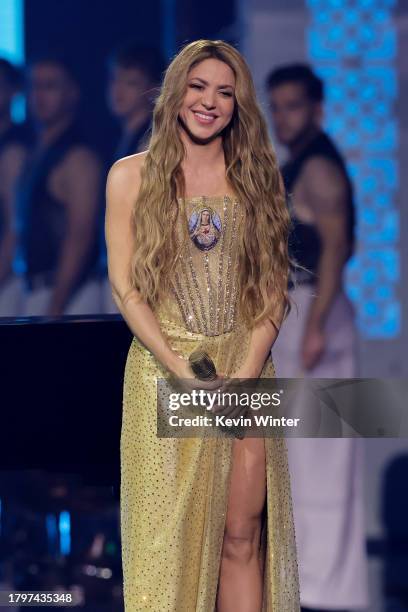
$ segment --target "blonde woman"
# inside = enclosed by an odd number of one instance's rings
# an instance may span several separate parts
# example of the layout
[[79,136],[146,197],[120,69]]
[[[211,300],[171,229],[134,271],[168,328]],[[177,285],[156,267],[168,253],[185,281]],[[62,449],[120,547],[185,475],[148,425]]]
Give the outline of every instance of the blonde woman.
[[[249,68],[237,49],[222,41],[199,40],[186,45],[169,64],[155,105],[149,150],[120,159],[110,169],[107,184],[106,234],[109,276],[113,297],[134,336],[125,367],[121,453],[121,525],[125,612],[299,612],[298,574],[286,447],[284,438],[157,438],[156,381],[172,375],[185,380],[190,389],[222,389],[227,377],[242,378],[274,377],[274,368],[269,355],[284,316],[289,312],[287,239],[290,222],[277,162],[259,106]],[[217,366],[217,380],[203,383],[194,377],[187,358],[197,347],[205,349]],[[197,224],[212,220],[214,240],[199,241],[193,231]]]

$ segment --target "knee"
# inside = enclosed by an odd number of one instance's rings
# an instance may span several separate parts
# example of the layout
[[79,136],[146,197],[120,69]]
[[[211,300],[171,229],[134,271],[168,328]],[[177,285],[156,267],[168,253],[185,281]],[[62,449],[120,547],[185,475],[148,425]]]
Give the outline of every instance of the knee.
[[260,518],[238,523],[236,522],[232,525],[227,525],[224,533],[224,537],[222,554],[223,558],[234,561],[246,564],[250,562],[258,553],[259,543]]

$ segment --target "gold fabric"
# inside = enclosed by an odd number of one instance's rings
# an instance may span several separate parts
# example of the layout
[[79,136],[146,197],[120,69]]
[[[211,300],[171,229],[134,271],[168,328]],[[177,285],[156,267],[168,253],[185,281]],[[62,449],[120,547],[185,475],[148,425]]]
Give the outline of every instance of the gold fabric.
[[[156,379],[168,377],[168,373],[147,349],[134,337],[129,350],[125,369],[121,442],[121,525],[125,612],[215,612],[216,598],[232,462],[232,444],[241,442],[230,437],[190,438],[157,438]],[[186,357],[197,348],[207,350],[219,371],[231,376],[244,361],[250,335],[237,312],[237,237],[244,229],[244,213],[236,198],[226,197],[188,198],[185,202],[191,232],[172,278],[172,293],[155,310],[163,332],[175,351]],[[284,438],[264,438],[266,458],[267,492],[262,522],[260,557],[264,572],[262,612],[300,612],[297,559],[286,445]],[[262,371],[261,377],[275,377],[274,366],[269,357]],[[180,227],[175,227],[175,236],[183,237]]]

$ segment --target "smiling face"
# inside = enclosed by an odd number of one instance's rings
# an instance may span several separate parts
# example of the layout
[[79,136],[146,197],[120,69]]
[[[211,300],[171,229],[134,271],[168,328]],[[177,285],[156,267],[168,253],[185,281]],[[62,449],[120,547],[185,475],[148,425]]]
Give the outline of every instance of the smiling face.
[[217,137],[230,122],[233,114],[235,102],[234,94],[235,88],[235,76],[229,65],[217,59],[210,58],[200,62],[189,71],[187,79],[187,89],[179,113],[180,124],[186,133],[195,141],[208,142]]

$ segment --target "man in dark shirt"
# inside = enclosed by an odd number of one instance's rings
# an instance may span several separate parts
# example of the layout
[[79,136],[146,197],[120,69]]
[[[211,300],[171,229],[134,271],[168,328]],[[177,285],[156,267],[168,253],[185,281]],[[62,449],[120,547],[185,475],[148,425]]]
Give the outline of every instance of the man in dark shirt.
[[114,117],[119,121],[121,132],[120,139],[116,146],[112,156],[112,163],[118,159],[141,151],[147,148],[150,133],[153,104],[158,92],[165,65],[158,49],[135,43],[129,43],[114,51],[108,61],[109,78],[107,95],[109,108]]
[[100,311],[100,289],[97,266],[98,262],[98,244],[97,225],[99,213],[102,165],[97,155],[85,140],[77,118],[77,109],[80,96],[80,88],[69,65],[59,58],[45,57],[31,63],[28,75],[28,98],[29,108],[37,129],[36,143],[24,167],[18,186],[18,214],[19,242],[17,264],[23,272],[26,289],[23,311],[24,315],[94,314]]
[[[322,128],[324,87],[322,82],[307,65],[299,64],[278,68],[269,74],[266,81],[267,94],[275,133],[280,143],[288,149],[289,157],[282,169],[293,224],[289,242],[290,255],[301,268],[293,267],[289,293],[296,304],[284,323],[272,351],[277,377],[347,378],[356,376],[356,333],[353,307],[344,290],[343,278],[344,268],[354,249],[354,214],[353,191],[342,156],[331,139]],[[310,438],[288,438],[289,467],[291,472],[295,521],[299,560],[301,602],[305,610],[350,610],[368,605],[364,525],[363,521],[362,442],[355,438],[314,439]],[[299,413],[307,420],[306,406],[299,406]]]
[[17,178],[21,170],[26,157],[29,138],[27,129],[23,126],[13,122],[11,114],[11,107],[14,97],[22,89],[22,78],[19,70],[5,59],[0,59],[0,316],[17,316],[20,312],[22,292],[22,285],[21,280],[15,273],[12,266],[16,241],[15,226],[13,222],[15,201],[14,192]]
[[[157,48],[135,43],[128,43],[114,51],[109,60],[108,103],[111,113],[118,119],[121,129],[120,138],[112,154],[109,166],[115,161],[123,157],[137,153],[147,149],[150,136],[152,113],[154,100],[159,91],[161,79],[165,68],[165,64],[160,52]],[[102,251],[102,267],[104,271],[102,283],[102,310],[106,313],[117,313],[118,309],[113,299],[107,276],[106,251],[103,235],[101,240],[103,244]]]

